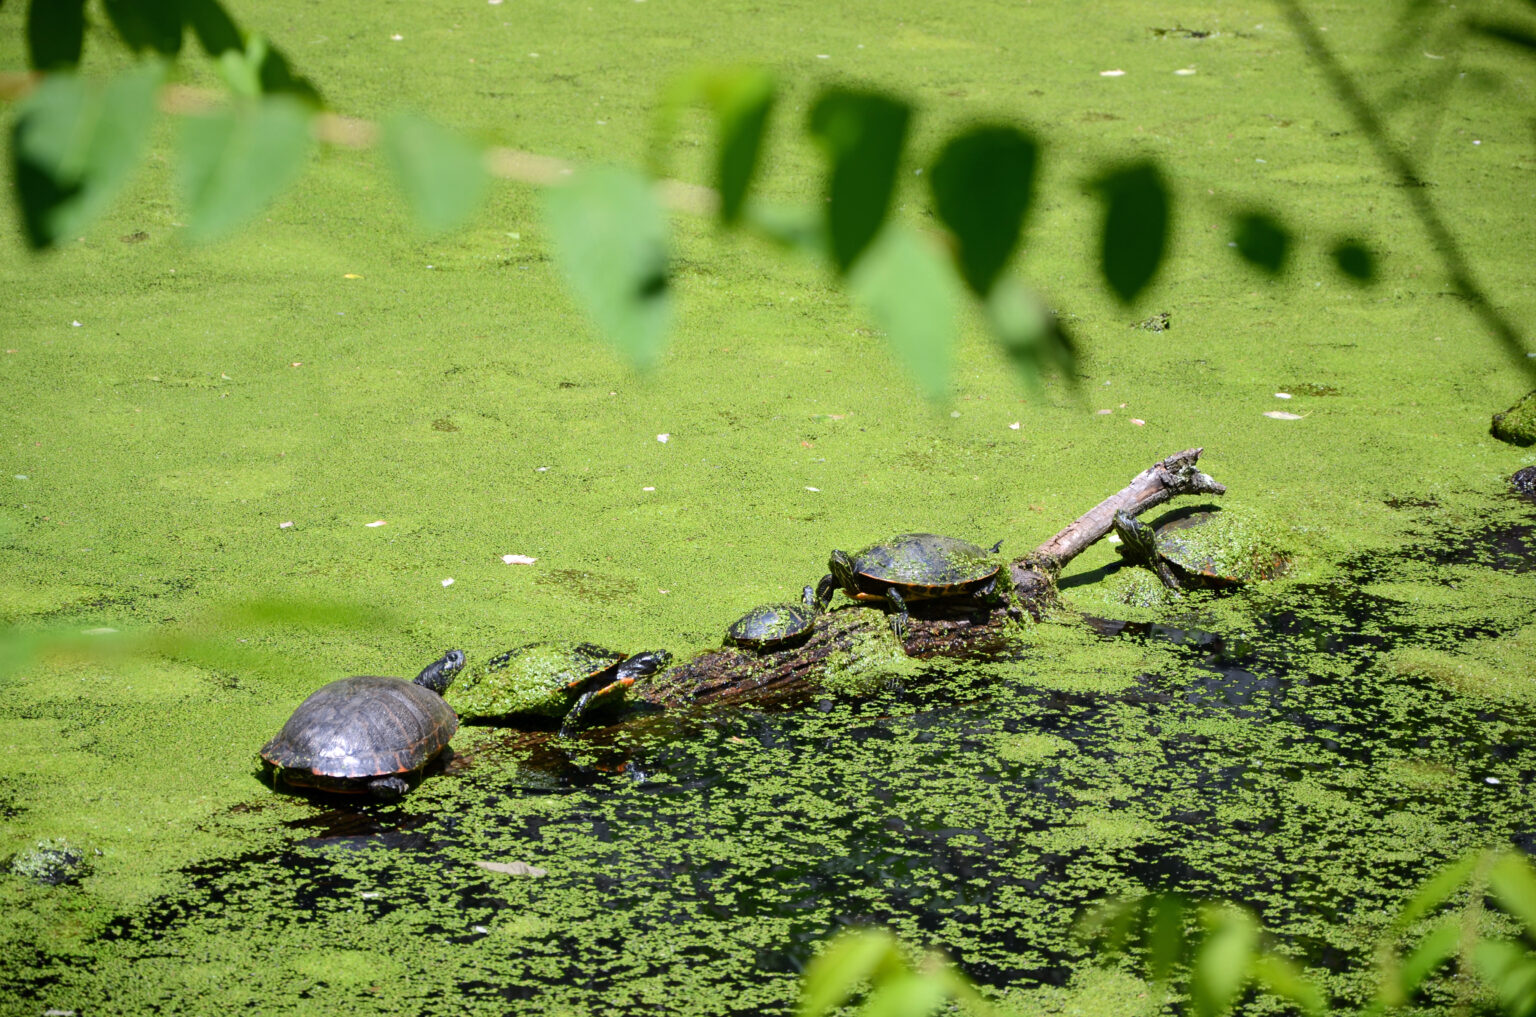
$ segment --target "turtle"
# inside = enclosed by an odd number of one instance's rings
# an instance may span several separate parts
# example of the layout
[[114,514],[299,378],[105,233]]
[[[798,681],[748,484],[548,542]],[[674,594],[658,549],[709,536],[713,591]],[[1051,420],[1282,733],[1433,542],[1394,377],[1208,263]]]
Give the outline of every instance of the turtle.
[[902,534],[868,547],[851,556],[840,550],[833,550],[828,564],[829,572],[816,587],[816,602],[824,609],[836,589],[841,588],[850,598],[863,601],[883,601],[895,610],[890,624],[898,638],[904,638],[909,615],[906,601],[918,599],[967,598],[990,605],[1001,601],[996,582],[1001,564],[990,556],[1000,551],[1001,540],[988,550],[960,539],[928,533]]
[[808,637],[823,606],[817,601],[813,587],[807,586],[803,588],[802,603],[771,603],[758,606],[731,624],[727,630],[727,642],[743,648],[764,652],[782,649]]
[[1203,511],[1180,515],[1151,528],[1121,509],[1114,515],[1113,528],[1122,541],[1116,550],[1126,561],[1151,569],[1168,589],[1214,589],[1240,585],[1247,577],[1245,569],[1221,561],[1207,549],[1202,549],[1194,531],[1218,518],[1215,511]]
[[261,759],[271,768],[274,787],[282,783],[332,792],[367,793],[382,799],[395,799],[410,789],[410,780],[445,750],[458,727],[458,717],[441,696],[466,661],[462,651],[452,649],[410,681],[395,677],[355,676],[331,682],[305,698],[277,735],[260,750]]
[[489,659],[482,669],[454,692],[454,706],[468,718],[536,717],[561,719],[561,734],[569,733],[594,700],[620,701],[624,692],[639,678],[654,673],[670,662],[671,656],[666,650],[649,651],[632,656],[589,643],[534,642],[507,651]]

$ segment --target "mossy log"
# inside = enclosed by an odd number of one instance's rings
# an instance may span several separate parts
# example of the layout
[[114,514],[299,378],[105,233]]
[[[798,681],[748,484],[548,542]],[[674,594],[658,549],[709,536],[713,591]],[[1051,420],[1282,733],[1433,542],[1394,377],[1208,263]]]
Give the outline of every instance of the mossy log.
[[[903,648],[908,656],[923,657],[976,654],[1000,639],[1007,627],[1028,614],[1036,618],[1056,600],[1056,578],[1067,563],[1110,531],[1115,513],[1122,510],[1134,516],[1180,495],[1220,495],[1226,488],[1196,467],[1202,448],[1181,451],[1158,462],[1030,552],[1007,563],[1007,602],[997,607],[940,600],[914,602]],[[889,630],[886,614],[866,607],[844,606],[825,613],[808,639],[794,647],[767,653],[730,649],[706,652],[672,668],[631,692],[634,698],[669,708],[725,700],[761,700],[791,696],[813,687],[833,658],[872,638],[882,638]]]

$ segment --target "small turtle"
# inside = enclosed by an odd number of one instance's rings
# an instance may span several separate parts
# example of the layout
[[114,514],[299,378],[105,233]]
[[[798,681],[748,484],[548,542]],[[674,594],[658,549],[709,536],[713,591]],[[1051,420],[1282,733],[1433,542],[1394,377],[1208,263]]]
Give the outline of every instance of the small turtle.
[[498,654],[454,693],[454,704],[467,718],[540,717],[561,720],[560,734],[568,734],[591,703],[599,699],[616,704],[637,679],[658,671],[672,659],[665,649],[631,656],[588,643],[574,644],[535,642]]
[[805,586],[801,603],[771,603],[756,607],[730,625],[727,631],[727,641],[743,648],[766,652],[782,649],[808,637],[813,628],[821,607],[811,586]]
[[409,789],[411,779],[444,751],[458,727],[458,718],[441,696],[465,661],[463,652],[452,649],[410,681],[392,677],[352,676],[323,686],[302,702],[280,731],[259,753],[272,770],[274,783],[344,793],[368,793],[383,799],[397,798]]
[[956,538],[924,533],[900,535],[861,550],[851,557],[841,550],[833,550],[828,565],[830,571],[816,587],[816,602],[824,608],[839,587],[852,599],[864,601],[883,601],[895,610],[890,622],[897,638],[904,638],[908,617],[907,600],[945,598],[967,598],[990,605],[1000,601],[996,580],[1001,565],[990,556],[1000,550],[1001,540],[989,550]]
[[1142,523],[1124,511],[1118,511],[1112,525],[1122,542],[1116,549],[1126,561],[1151,569],[1170,590],[1240,586],[1248,577],[1242,569],[1224,565],[1212,554],[1199,548],[1193,531],[1217,518],[1217,512],[1198,512],[1177,517],[1154,528]]

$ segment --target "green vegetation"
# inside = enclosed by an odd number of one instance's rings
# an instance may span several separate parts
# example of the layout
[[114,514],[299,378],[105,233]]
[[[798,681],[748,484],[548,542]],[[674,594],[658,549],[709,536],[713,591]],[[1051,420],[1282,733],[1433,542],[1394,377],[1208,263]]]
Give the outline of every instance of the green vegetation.
[[[1098,900],[1167,889],[1251,906],[1330,1001],[1362,1008],[1376,998],[1371,952],[1412,889],[1464,852],[1529,834],[1533,726],[1519,677],[1534,672],[1527,508],[1504,495],[1504,477],[1536,459],[1486,437],[1487,413],[1530,388],[1497,340],[1446,291],[1438,253],[1271,7],[1104,5],[1091,25],[1074,4],[818,7],[518,2],[346,9],[283,2],[233,9],[242,28],[277,45],[235,46],[204,22],[220,63],[183,56],[169,80],[245,94],[245,112],[155,119],[136,174],[111,130],[29,153],[96,167],[69,199],[9,223],[0,345],[7,469],[0,471],[0,616],[10,627],[0,681],[0,856],[66,840],[90,865],[73,884],[0,879],[0,1012],[210,1013],[249,1008],[397,1012],[788,1011],[803,967],[838,926],[874,921],[961,964],[993,1005],[1028,1012],[1137,1012],[1150,986],[1136,966],[1096,969],[1068,934],[1074,916]],[[397,806],[342,818],[259,783],[254,752],[314,687],[349,673],[410,674],[450,645],[478,661],[531,639],[703,651],[750,604],[791,598],[824,572],[828,551],[914,530],[1004,537],[1008,553],[1033,546],[1163,454],[1199,444],[1231,507],[1294,559],[1288,575],[1245,592],[1130,608],[1112,587],[1131,572],[1099,545],[1068,569],[1061,615],[1023,630],[989,662],[864,669],[860,697],[830,696],[815,709],[648,718],[553,762],[493,730],[461,732],[465,771],[430,778]],[[1329,10],[1327,39],[1376,97],[1447,90],[1388,111],[1507,316],[1531,320],[1529,62],[1520,48],[1467,42],[1427,4],[1401,45],[1382,50],[1379,10]],[[852,294],[956,306],[943,384],[932,361],[896,360],[829,268],[776,256],[750,208],[819,208],[828,153],[847,150],[838,112],[877,94],[907,104],[886,266],[929,258],[954,184],[994,157],[1030,169],[1020,245],[965,246],[947,296],[842,254]],[[556,194],[501,183],[459,232],[439,233],[476,197],[464,147],[441,163],[442,137],[402,104],[474,141],[596,166],[655,166],[690,184],[718,184],[733,240],[704,217],[671,216],[634,235],[631,270],[667,241],[665,308],[652,271],[624,277],[650,314],[630,346],[654,360],[639,376],[600,342],[563,280]],[[144,87],[91,6],[86,69],[122,90],[62,84],[31,94],[98,124],[144,115]],[[1174,200],[1158,273],[1097,274],[1104,223],[1145,209],[1152,165]],[[994,320],[1012,313],[1068,329],[1077,359],[1022,383]],[[309,80],[334,111],[385,125],[377,149],[308,145]],[[257,195],[252,177],[275,195],[226,245],[194,246],[221,194]],[[710,76],[654,130],[657,101],[702,67],[735,67],[767,53],[774,82]],[[26,66],[26,5],[0,6],[0,67]],[[1057,312],[989,299],[1027,277]],[[638,171],[612,170],[596,193],[624,210]],[[1424,1010],[1453,1012],[1456,982],[1425,982]],[[1365,270],[1344,237],[1377,251],[1372,288],[1335,268]],[[1106,641],[1077,611],[1144,624]],[[743,125],[732,146],[715,145],[721,122]]]

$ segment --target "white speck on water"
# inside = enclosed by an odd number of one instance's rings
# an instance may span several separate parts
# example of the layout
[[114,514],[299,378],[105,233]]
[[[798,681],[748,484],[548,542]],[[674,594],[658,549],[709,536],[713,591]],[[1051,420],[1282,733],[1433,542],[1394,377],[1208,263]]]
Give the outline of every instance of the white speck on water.
[[595,123],[600,126],[607,125],[607,120],[597,120]]
[[827,54],[816,54],[817,59],[829,59],[831,55]]
[[382,892],[374,891],[362,891],[359,896],[365,899],[376,899],[383,896]]
[[1131,418],[1130,422],[1137,426],[1144,426],[1146,422],[1144,420],[1137,418]]
[[540,54],[536,52],[531,52],[527,55],[531,58],[538,58]]
[[1019,430],[1021,427],[1021,422],[1015,421],[1008,425],[1010,429],[1015,430]]
[[82,634],[89,635],[103,635],[116,633],[118,629],[103,626],[83,630]]
[[441,586],[446,587],[453,585],[455,581],[453,578],[446,578],[441,581]]
[[1101,77],[1117,77],[1124,76],[1126,72],[1120,69],[1112,69],[1099,72]]
[[649,492],[653,492],[657,489],[653,486],[647,486],[642,488],[642,491]]
[[376,520],[376,521],[365,524],[366,527],[373,528],[385,526],[387,521],[383,520]]
[[1191,76],[1197,73],[1195,68],[1191,67],[1184,68],[1176,69],[1173,73],[1179,76]]
[[29,475],[18,474],[14,475],[14,479],[22,481],[25,481],[29,479]]
[[400,34],[392,34],[391,39],[394,41],[402,41],[404,37]]
[[536,472],[547,472],[550,468],[546,466],[536,467]]
[[1292,398],[1292,394],[1283,392],[1276,392],[1273,397],[1280,399],[1288,400]]
[[1108,408],[1095,411],[1095,415],[1108,415],[1112,414],[1113,410]]
[[668,433],[661,433],[656,436],[656,441],[664,444],[669,442],[671,435]]
[[806,491],[816,493],[820,493],[820,489],[815,487],[810,486],[806,486],[805,489]]
[[1121,538],[1116,534],[1111,534],[1106,537],[1106,542],[1116,544],[1121,543]]
[[531,565],[537,561],[536,557],[519,554],[508,554],[502,556],[502,562],[509,564],[518,564]]
[[282,529],[292,528],[295,524],[291,521],[285,521],[279,524],[279,528]]
[[1490,785],[1498,785],[1501,783],[1497,777],[1489,777],[1485,778],[1485,782]]
[[[472,926],[472,931],[481,934],[487,934],[491,931],[488,927],[481,925]],[[499,3],[503,0],[489,0],[490,3]]]
[[1472,143],[1475,146],[1480,146],[1481,144],[1481,140],[1473,140]]
[[1442,55],[1433,54],[1423,50],[1423,54],[1426,58],[1434,60],[1442,60],[1446,58]]
[[1297,420],[1304,419],[1302,415],[1297,414],[1285,411],[1265,411],[1262,416],[1274,419],[1281,420]]
[[1106,379],[1103,384],[1107,387],[1111,385],[1111,380],[1107,379]]
[[429,270],[431,270],[435,269],[435,265],[429,264],[425,267]]
[[923,171],[920,167],[914,170],[914,175],[921,175]]
[[82,323],[76,319],[71,322],[72,327],[83,327]]
[[1255,163],[1267,163],[1267,160],[1260,158],[1255,158]]
[[520,232],[509,232],[505,235],[514,240],[520,240]]
[[958,418],[962,415],[957,409],[950,414],[951,418]]

